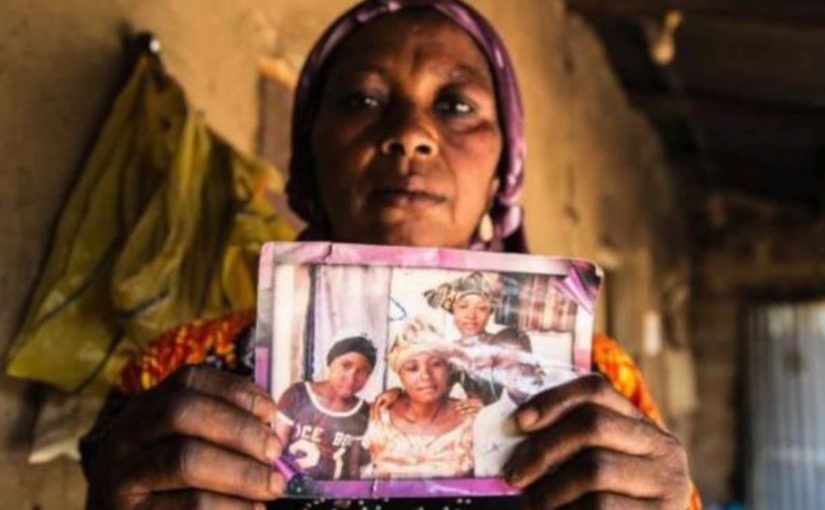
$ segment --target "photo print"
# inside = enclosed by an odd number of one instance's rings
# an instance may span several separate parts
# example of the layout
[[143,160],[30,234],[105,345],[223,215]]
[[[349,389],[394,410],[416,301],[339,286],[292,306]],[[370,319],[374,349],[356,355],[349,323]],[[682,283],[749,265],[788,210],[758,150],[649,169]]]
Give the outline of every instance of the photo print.
[[596,297],[601,280],[601,270],[585,261],[525,255],[483,253],[455,250],[316,243],[268,243],[263,249],[260,266],[255,371],[256,382],[270,392],[280,408],[275,426],[285,451],[275,465],[288,479],[287,493],[292,496],[346,498],[502,495],[516,492],[501,479],[501,468],[520,438],[511,417],[517,406],[535,394],[588,373]]

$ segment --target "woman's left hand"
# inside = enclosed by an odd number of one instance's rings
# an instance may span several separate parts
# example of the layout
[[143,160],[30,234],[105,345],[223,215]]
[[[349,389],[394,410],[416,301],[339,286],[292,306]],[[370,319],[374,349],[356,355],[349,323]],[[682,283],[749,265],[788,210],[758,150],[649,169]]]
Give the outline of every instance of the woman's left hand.
[[525,489],[529,510],[576,509],[640,509],[685,510],[688,506],[690,489],[686,451],[678,440],[648,419],[599,375],[589,375],[539,394],[520,407],[516,414],[518,426],[528,436],[516,449],[503,470],[511,485]]
[[456,404],[456,408],[462,416],[475,416],[481,410],[484,405],[483,401],[480,398],[471,397],[460,401]]

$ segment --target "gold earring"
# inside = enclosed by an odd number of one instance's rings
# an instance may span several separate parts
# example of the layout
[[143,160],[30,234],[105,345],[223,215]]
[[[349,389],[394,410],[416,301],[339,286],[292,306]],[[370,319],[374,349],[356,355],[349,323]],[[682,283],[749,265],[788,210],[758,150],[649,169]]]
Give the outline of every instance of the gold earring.
[[481,241],[488,243],[493,240],[494,234],[494,227],[492,219],[489,213],[485,213],[482,217],[478,227],[478,236]]

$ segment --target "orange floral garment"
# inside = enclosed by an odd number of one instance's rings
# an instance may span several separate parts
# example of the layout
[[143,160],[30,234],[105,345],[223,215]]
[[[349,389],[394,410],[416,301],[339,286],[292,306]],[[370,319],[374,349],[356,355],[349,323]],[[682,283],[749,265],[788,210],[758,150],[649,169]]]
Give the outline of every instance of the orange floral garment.
[[127,365],[121,373],[118,389],[127,396],[136,395],[155,386],[168,376],[184,365],[204,363],[210,357],[215,357],[231,370],[237,366],[237,357],[235,341],[240,332],[253,324],[255,317],[253,312],[231,314],[214,320],[198,320],[169,331],[150,343],[144,351]]
[[[204,362],[210,357],[217,357],[228,369],[234,369],[238,361],[235,349],[235,341],[238,334],[254,322],[254,312],[232,314],[218,319],[193,322],[166,333],[151,343],[145,351],[128,365],[122,373],[119,388],[125,395],[135,395],[154,386],[182,366]],[[604,335],[596,334],[593,339],[592,354],[594,368],[610,380],[615,389],[663,429],[664,422],[640,371],[627,352],[614,340]],[[691,497],[688,510],[702,510],[703,506],[697,489],[691,483]]]
[[[596,369],[611,381],[615,389],[632,403],[647,416],[663,429],[665,429],[664,420],[648,389],[641,372],[627,352],[613,339],[601,334],[596,334],[593,339],[592,352],[593,364]],[[691,494],[688,510],[702,510],[703,506],[697,489],[691,481]]]

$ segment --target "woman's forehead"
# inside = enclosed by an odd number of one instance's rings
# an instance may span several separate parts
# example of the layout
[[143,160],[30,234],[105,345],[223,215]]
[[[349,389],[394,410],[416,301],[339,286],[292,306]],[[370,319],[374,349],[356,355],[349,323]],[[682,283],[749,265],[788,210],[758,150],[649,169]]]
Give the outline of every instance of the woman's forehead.
[[340,360],[340,362],[348,361],[351,362],[358,361],[362,361],[369,364],[369,360],[366,356],[359,352],[351,351],[353,352],[348,352],[340,355],[333,360],[333,363]]
[[458,297],[458,302],[475,303],[480,302],[487,303],[490,301],[480,294],[475,292],[468,292]]
[[433,360],[444,360],[444,355],[439,352],[424,351],[410,355],[404,364],[411,362],[423,362]]
[[419,9],[412,9],[380,17],[361,27],[342,43],[341,47],[337,49],[331,67],[334,74],[348,74],[368,73],[387,74],[400,65],[411,66],[431,72],[452,80],[468,80],[492,84],[492,79],[487,60],[470,35],[461,27],[445,16],[435,11]]

